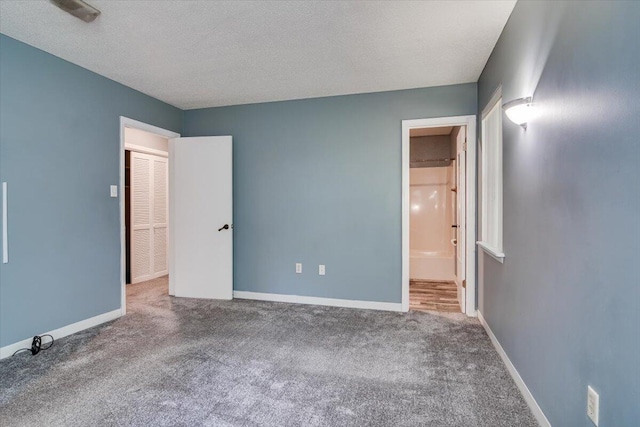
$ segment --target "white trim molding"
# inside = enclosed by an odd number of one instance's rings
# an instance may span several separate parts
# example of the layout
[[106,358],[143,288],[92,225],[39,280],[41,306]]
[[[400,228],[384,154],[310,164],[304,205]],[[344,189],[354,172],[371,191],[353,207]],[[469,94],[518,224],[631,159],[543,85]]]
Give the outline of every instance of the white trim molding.
[[[122,316],[120,308],[112,311],[83,320],[39,335],[51,335],[56,340],[84,330],[116,319]],[[16,351],[22,348],[30,348],[32,343],[33,337],[31,337],[18,342],[0,348],[0,359],[12,356]]]
[[163,157],[168,157],[168,151],[166,151],[150,148],[143,146],[135,144],[128,143],[127,144],[125,140],[125,150],[133,151],[145,154],[149,154],[158,156]]
[[521,393],[524,399],[541,427],[551,427],[550,423],[522,378],[495,336],[480,311],[478,309],[478,318],[488,335],[491,341]]
[[[477,238],[476,233],[476,186],[477,180],[476,171],[477,147],[476,140],[476,125],[477,119],[475,115],[459,116],[409,120],[402,120],[402,252],[402,311],[407,312],[409,308],[410,250],[409,240],[410,232],[410,186],[410,130],[416,128],[451,126],[466,126],[467,130],[466,171],[466,186],[467,190],[466,203],[466,242],[475,242]],[[466,316],[473,317],[477,316],[476,303],[476,245],[468,243],[466,257],[466,296],[465,300]]]
[[377,302],[371,301],[349,300],[330,298],[304,296],[254,292],[240,291],[233,291],[233,297],[239,299],[255,300],[303,304],[329,306],[363,309],[400,312],[402,309],[402,303]]
[[[131,128],[144,131],[170,139],[180,137],[179,133],[174,132],[122,116],[120,116],[120,135],[119,156],[120,160],[119,165],[119,184],[120,232],[121,253],[120,268],[121,294],[121,311],[122,315],[126,315],[126,238],[125,209],[125,193],[124,189],[125,181],[125,128]],[[169,158],[172,156],[168,154]]]
[[488,244],[484,242],[480,241],[478,241],[475,243],[489,255],[501,263],[503,263],[506,256],[505,253],[499,251]]

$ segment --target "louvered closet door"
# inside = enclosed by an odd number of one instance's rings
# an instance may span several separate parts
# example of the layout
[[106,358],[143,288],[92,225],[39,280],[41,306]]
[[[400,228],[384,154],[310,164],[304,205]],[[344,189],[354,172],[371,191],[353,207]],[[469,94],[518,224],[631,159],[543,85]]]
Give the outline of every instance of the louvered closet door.
[[136,283],[165,275],[168,271],[167,252],[168,194],[168,176],[167,159],[162,157],[139,153],[131,151],[131,227],[130,231],[131,251],[131,282]]
[[167,249],[168,231],[168,164],[166,158],[157,157],[153,159],[153,168],[152,172],[153,178],[153,257],[153,268],[152,269],[154,277],[158,277],[168,273],[168,253]]

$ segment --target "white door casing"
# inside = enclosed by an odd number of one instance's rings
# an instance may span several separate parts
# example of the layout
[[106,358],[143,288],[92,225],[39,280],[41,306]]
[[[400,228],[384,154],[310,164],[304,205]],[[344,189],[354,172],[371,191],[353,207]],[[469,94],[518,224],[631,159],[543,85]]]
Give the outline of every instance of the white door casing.
[[130,202],[131,212],[130,229],[131,255],[131,283],[138,283],[168,274],[167,246],[168,182],[167,158],[131,151],[131,187]]
[[456,247],[456,279],[458,300],[462,313],[466,312],[466,291],[463,284],[466,279],[466,264],[465,260],[466,254],[466,149],[465,145],[467,132],[466,127],[461,127],[458,133],[456,143],[456,199],[456,222],[457,226],[456,231],[456,238],[457,242]]
[[155,152],[149,152],[145,147],[131,147],[127,148],[126,139],[126,128],[132,128],[144,131],[167,138],[167,139],[179,137],[180,134],[172,131],[135,120],[124,116],[119,116],[120,132],[120,145],[119,150],[120,154],[119,177],[119,193],[122,197],[119,197],[120,223],[120,245],[121,249],[120,264],[121,304],[120,308],[122,316],[126,315],[127,310],[126,299],[126,235],[127,231],[125,221],[125,202],[124,198],[125,174],[125,150],[130,149],[133,151],[142,151],[151,154],[167,155],[165,153]]
[[170,211],[169,218],[170,242],[169,259],[171,275],[169,281],[170,294],[181,297],[220,299],[232,299],[233,295],[232,177],[232,136],[217,136],[215,137],[199,137],[177,138],[169,140],[169,155]]
[[[402,250],[401,297],[402,311],[409,311],[409,265],[410,255],[409,234],[410,212],[410,133],[411,129],[430,127],[453,126],[466,126],[468,141],[466,153],[466,169],[465,184],[467,190],[465,199],[466,213],[466,219],[465,242],[476,242],[476,123],[477,119],[475,115],[468,116],[458,116],[420,119],[402,120],[402,208]],[[469,316],[473,317],[477,316],[476,303],[476,244],[466,244],[465,263],[466,284],[465,295],[465,313]]]

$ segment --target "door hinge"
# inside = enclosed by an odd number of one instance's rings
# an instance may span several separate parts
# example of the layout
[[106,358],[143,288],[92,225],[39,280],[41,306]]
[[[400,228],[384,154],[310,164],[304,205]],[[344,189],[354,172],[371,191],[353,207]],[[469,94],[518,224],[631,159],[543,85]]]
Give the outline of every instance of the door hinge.
[[462,287],[466,289],[466,280],[463,280],[462,285]]
[[466,140],[463,144],[462,149],[463,147],[463,151],[467,151],[467,143]]

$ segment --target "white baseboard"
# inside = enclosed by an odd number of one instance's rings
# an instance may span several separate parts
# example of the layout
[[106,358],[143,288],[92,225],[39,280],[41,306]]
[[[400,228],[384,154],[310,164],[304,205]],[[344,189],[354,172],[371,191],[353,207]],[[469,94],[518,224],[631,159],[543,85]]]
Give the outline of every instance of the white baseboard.
[[512,363],[504,350],[491,330],[488,324],[479,310],[477,312],[479,321],[482,324],[490,338],[494,346],[515,382],[523,397],[541,427],[551,427],[550,423],[539,406],[515,367]]
[[[121,309],[119,307],[118,309],[87,319],[75,323],[47,332],[37,335],[43,335],[48,334],[52,336],[57,340],[64,337],[121,317],[122,313]],[[0,348],[0,359],[12,356],[14,352],[22,348],[30,348],[33,338],[31,337],[19,342]]]
[[341,307],[363,309],[402,312],[402,304],[398,303],[378,302],[340,299],[292,295],[265,293],[238,291],[233,291],[234,298],[256,300],[292,303]]

